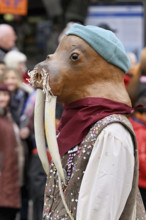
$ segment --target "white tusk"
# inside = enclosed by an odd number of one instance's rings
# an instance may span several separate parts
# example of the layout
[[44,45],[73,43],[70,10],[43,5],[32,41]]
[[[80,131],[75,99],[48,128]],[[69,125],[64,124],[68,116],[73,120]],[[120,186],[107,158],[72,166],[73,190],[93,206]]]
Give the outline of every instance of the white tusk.
[[47,142],[49,150],[50,153],[53,161],[55,165],[57,170],[60,177],[63,181],[65,183],[64,173],[63,170],[61,162],[61,160],[59,152],[58,145],[56,137],[55,117],[56,104],[56,100],[57,98],[58,97],[47,94],[46,95],[46,100],[47,98],[45,105],[45,130]]
[[42,163],[42,165],[47,175],[48,175],[49,171],[49,164],[46,149],[45,139],[44,132],[44,111],[45,99],[45,95],[41,89],[37,89],[36,96],[35,107],[34,118],[34,122],[35,136],[36,144],[38,152],[38,154]]

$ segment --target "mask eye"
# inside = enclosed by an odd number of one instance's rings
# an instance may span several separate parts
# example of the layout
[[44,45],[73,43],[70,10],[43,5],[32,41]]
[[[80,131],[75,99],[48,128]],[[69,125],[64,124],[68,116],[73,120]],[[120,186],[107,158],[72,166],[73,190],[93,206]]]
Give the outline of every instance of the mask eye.
[[71,60],[74,61],[78,60],[79,55],[77,53],[73,53],[71,56]]

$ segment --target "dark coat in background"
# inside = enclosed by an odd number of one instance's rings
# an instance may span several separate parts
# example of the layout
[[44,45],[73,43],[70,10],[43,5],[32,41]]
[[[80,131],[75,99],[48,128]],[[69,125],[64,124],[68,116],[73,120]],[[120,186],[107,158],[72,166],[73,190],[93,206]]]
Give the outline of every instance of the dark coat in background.
[[0,207],[13,208],[20,208],[20,191],[19,176],[18,155],[17,144],[16,137],[14,131],[13,123],[4,113],[3,116],[1,111],[0,118]]
[[10,106],[10,111],[12,115],[13,120],[14,120],[19,127],[20,124],[20,118],[23,112],[25,105],[27,99],[29,95],[27,92],[22,89],[18,88],[20,89],[18,89],[11,95]]

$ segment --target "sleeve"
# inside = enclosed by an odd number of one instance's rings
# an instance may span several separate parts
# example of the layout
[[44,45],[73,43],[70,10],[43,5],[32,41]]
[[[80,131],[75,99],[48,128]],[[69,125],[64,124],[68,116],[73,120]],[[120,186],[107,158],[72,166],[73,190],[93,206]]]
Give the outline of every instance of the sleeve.
[[[123,210],[132,187],[133,176],[134,170],[134,155],[133,144],[131,136],[127,130],[120,124],[113,124],[108,126],[104,129],[98,137],[95,144],[93,149],[86,169],[84,175],[81,185],[77,209],[77,220],[90,220],[94,219],[109,220],[119,220],[120,217]],[[117,132],[112,132],[112,130]]]

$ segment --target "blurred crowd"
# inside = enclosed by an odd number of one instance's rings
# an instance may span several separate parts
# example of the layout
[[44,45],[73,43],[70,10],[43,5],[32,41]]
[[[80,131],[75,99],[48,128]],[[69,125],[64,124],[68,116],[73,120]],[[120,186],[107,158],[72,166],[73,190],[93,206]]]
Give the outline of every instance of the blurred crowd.
[[[36,91],[28,84],[27,65],[27,56],[18,50],[20,49],[16,47],[17,36],[12,26],[5,24],[1,24],[0,27],[0,220],[42,220],[43,203],[44,197],[43,199],[46,176],[39,159],[35,142],[34,127],[34,108]],[[124,77],[125,85],[132,101],[132,104],[135,108],[135,112],[129,119],[133,126],[137,139],[139,154],[140,166],[139,185],[145,207],[146,207],[146,137],[145,133],[146,129],[146,108],[141,107],[140,105],[146,106],[146,48],[144,48],[141,53],[142,54],[139,63],[134,53],[128,53],[127,55],[131,63],[131,67],[128,73]],[[80,9],[81,13],[75,14],[75,10],[72,6],[73,12],[66,15],[70,18],[66,22],[65,28],[58,37],[58,42],[56,42],[56,48],[58,43],[64,35],[65,31],[75,22],[84,23],[88,5],[86,5],[85,10]],[[56,120],[57,125],[62,114],[63,108],[61,104],[57,103]],[[56,13],[60,13],[60,8],[56,8]],[[57,19],[56,14],[52,19]],[[50,10],[52,16],[54,11]],[[75,18],[70,16],[76,14]],[[49,154],[48,159],[50,160]]]
[[[5,24],[0,24],[0,220],[42,220],[42,217],[46,176],[41,164],[37,151],[34,134],[34,109],[36,92],[28,83],[27,56],[16,47],[16,41],[19,40],[18,36],[12,26]],[[88,0],[83,0],[70,1],[62,0],[63,1],[54,0],[47,1],[43,1],[50,18],[53,24],[52,37],[50,40],[50,51],[53,52],[69,27],[75,22],[83,24],[87,13],[88,5]],[[57,102],[56,111],[56,127],[59,122],[63,111],[63,105]],[[50,161],[50,156],[48,152],[48,158]]]
[[[27,220],[29,215],[33,216],[29,219],[41,219],[41,217],[35,217],[42,214],[43,204],[43,197],[45,181],[45,174],[38,157],[35,144],[33,123],[35,96],[35,91],[31,86],[27,84],[27,67],[26,65],[27,59],[26,55],[22,53],[14,46],[17,38],[16,34],[13,28],[6,24],[1,24],[0,27],[0,97],[0,196],[0,219],[10,219],[8,220],[18,219]],[[28,213],[30,209],[32,213]]]
[[125,84],[130,97],[132,102],[132,106],[135,108],[135,112],[133,114],[129,119],[134,129],[137,141],[139,154],[139,187],[143,200],[146,209],[146,134],[145,136],[146,128],[146,48],[142,48],[144,49],[141,51],[141,55],[140,60],[138,63],[134,53],[130,53],[128,54],[130,62],[131,62],[131,67],[129,71],[125,77]]
[[[2,24],[0,26],[0,44],[0,196],[0,220],[10,220],[19,219],[24,220],[31,219],[38,220],[42,219],[43,203],[43,199],[46,176],[45,174],[38,156],[34,135],[34,108],[36,91],[28,84],[27,65],[27,57],[14,46],[17,38],[15,31],[10,25]],[[57,103],[56,120],[56,126],[59,121],[63,110],[62,104]]]

